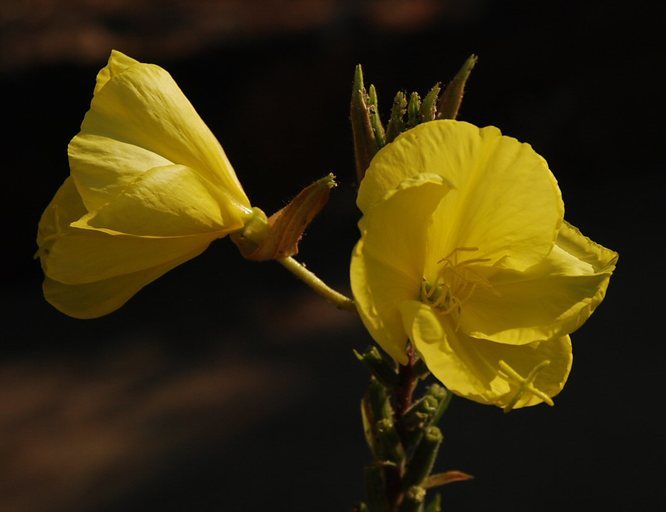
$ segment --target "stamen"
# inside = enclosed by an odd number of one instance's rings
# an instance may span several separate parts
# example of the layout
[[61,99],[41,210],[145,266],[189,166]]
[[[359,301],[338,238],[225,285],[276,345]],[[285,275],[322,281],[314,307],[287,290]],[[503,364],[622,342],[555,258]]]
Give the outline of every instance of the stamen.
[[488,262],[491,258],[471,258],[459,260],[458,254],[465,252],[469,253],[479,251],[478,247],[463,247],[456,247],[445,257],[436,262],[442,265],[435,280],[432,284],[424,280],[421,286],[421,299],[435,308],[441,315],[448,315],[454,313],[458,316],[456,324],[456,330],[459,323],[462,305],[471,298],[478,286],[486,288],[492,288],[490,282],[478,272],[468,266],[472,264]]
[[532,369],[525,379],[519,374],[504,361],[500,359],[499,364],[500,370],[499,374],[510,382],[512,381],[518,383],[518,388],[503,408],[503,412],[507,413],[513,409],[521,397],[528,393],[534,395],[550,406],[554,405],[553,400],[542,391],[534,386],[534,382],[539,372],[551,364],[551,360],[544,360]]

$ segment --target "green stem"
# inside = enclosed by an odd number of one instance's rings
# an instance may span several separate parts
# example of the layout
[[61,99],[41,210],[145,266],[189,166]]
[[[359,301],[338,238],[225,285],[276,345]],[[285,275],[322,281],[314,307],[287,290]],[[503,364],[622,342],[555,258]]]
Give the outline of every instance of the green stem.
[[306,268],[305,265],[299,262],[292,257],[276,260],[288,270],[311,288],[317,293],[333,304],[339,309],[356,312],[356,305],[352,299],[338,292],[330,287],[313,273]]

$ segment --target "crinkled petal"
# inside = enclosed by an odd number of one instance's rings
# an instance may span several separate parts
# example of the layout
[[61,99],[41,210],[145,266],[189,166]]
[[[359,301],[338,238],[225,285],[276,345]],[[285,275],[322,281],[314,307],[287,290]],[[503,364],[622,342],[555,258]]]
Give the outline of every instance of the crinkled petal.
[[492,287],[479,287],[464,305],[460,319],[460,329],[472,337],[512,344],[526,344],[538,340],[545,340],[571,333],[584,323],[603,299],[617,259],[617,254],[591,241],[570,225],[563,224],[556,245],[545,260],[523,272],[499,268],[489,280]]
[[353,251],[350,274],[352,289],[361,318],[374,339],[394,358],[402,363],[406,362],[405,346],[406,338],[398,308],[401,302],[419,297],[426,247],[426,231],[430,216],[436,205],[448,191],[448,187],[435,177],[430,179],[423,177],[404,183],[401,189],[395,191],[383,202],[367,213],[359,223],[363,236]]
[[402,303],[400,308],[405,329],[433,375],[454,393],[477,402],[504,407],[515,398],[514,408],[534,405],[544,401],[542,397],[521,388],[521,381],[511,378],[502,370],[500,361],[507,365],[520,376],[525,377],[545,361],[550,362],[537,373],[533,383],[534,388],[548,397],[556,396],[565,385],[572,363],[571,343],[568,336],[521,346],[514,346],[471,338],[441,319],[431,307],[416,301]]
[[373,159],[359,190],[357,203],[364,212],[383,199],[385,194],[404,180],[422,173],[434,173],[443,176],[455,189],[440,203],[429,237],[433,249],[431,265],[461,246],[478,248],[475,258],[487,258],[503,266],[520,270],[535,264],[548,254],[552,247],[563,218],[563,204],[557,183],[544,160],[528,145],[504,135],[495,127],[479,128],[468,123],[450,120],[442,120],[422,124],[404,133],[393,142],[384,147]]
[[249,211],[235,209],[217,201],[214,196],[214,187],[203,179],[196,171],[181,165],[169,165],[151,169],[141,174],[107,203],[99,209],[88,214],[71,225],[78,228],[103,230],[109,233],[121,233],[142,236],[164,237],[169,236],[186,236],[209,233],[221,237],[228,233],[243,228],[243,217],[249,215]]
[[[186,166],[194,169],[217,187],[228,192],[233,201],[249,208],[249,203],[221,146],[168,73],[156,65],[138,63],[117,52],[113,52],[105,69],[100,72],[91,106],[83,121],[80,136],[95,136],[136,146],[160,156],[172,163]],[[91,210],[98,206],[100,190],[93,176],[97,171],[81,154],[79,142],[74,142],[69,153],[72,172],[85,204]],[[117,145],[111,143],[108,147],[108,156],[100,155],[102,159],[116,159]],[[89,193],[88,187],[92,183],[95,188]],[[104,150],[103,144],[99,149]]]
[[86,319],[95,318],[111,313],[123,305],[142,288],[173,268],[194,257],[204,250],[204,245],[171,261],[139,271],[116,276],[108,279],[80,284],[65,284],[46,277],[43,284],[44,295],[48,302],[61,312],[75,318]]

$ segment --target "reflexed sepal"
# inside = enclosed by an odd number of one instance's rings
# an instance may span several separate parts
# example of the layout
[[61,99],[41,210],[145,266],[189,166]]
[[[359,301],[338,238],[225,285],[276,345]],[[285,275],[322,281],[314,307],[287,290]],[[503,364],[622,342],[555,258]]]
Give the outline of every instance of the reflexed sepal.
[[298,254],[298,244],[305,230],[317,214],[321,211],[328,201],[331,189],[336,186],[335,177],[332,173],[327,176],[318,180],[302,190],[290,203],[267,219],[264,213],[257,208],[253,209],[254,214],[241,231],[231,235],[232,239],[246,259],[257,261],[277,260]]
[[476,55],[472,54],[465,62],[453,79],[446,86],[440,98],[437,110],[437,119],[456,119],[463,97],[466,84],[469,77],[478,59]]

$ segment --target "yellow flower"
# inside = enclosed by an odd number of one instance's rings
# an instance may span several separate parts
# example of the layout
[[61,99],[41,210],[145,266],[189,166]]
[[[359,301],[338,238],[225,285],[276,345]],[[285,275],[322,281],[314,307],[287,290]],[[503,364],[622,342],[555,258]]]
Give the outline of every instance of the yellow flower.
[[46,299],[59,310],[73,317],[90,318],[110,313],[121,306],[141,288],[176,266],[200,254],[214,240],[241,229],[252,214],[251,206],[222,148],[168,73],[158,66],[140,63],[114,50],[106,66],[98,73],[93,99],[78,134],[70,142],[68,150],[71,173],[46,209],[40,221],[37,238],[38,252],[45,275],[43,288]]
[[396,360],[405,365],[408,337],[432,373],[454,393],[482,403],[498,405],[506,410],[547,402],[563,388],[572,363],[570,333],[579,328],[602,300],[618,255],[588,239],[563,219],[564,209],[558,185],[547,164],[529,145],[505,136],[495,127],[480,128],[464,122],[445,120],[426,123],[404,133],[375,156],[360,187],[357,202],[365,217],[358,223],[362,234],[352,256],[351,275],[352,288],[362,320],[374,339]]

